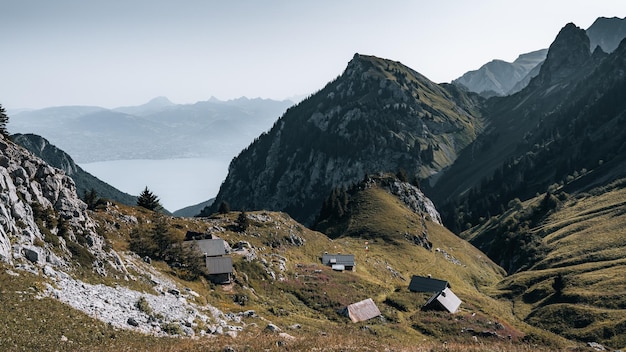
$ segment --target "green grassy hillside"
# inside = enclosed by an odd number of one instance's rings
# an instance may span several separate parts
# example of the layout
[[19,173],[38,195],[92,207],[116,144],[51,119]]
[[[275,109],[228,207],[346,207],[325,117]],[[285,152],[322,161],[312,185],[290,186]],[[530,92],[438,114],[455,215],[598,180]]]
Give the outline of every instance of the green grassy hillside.
[[[135,265],[128,267],[132,276],[126,278],[110,270],[108,277],[101,277],[86,270],[72,272],[86,282],[128,287],[141,292],[151,292],[150,276],[137,269],[143,267],[158,271],[181,288],[189,288],[199,295],[187,298],[199,305],[210,304],[231,315],[254,311],[240,316],[245,328],[235,338],[225,335],[202,336],[202,326],[195,327],[197,338],[158,338],[115,328],[49,298],[38,298],[48,282],[45,277],[20,272],[3,267],[0,273],[3,284],[0,299],[0,341],[11,350],[131,350],[178,351],[194,349],[211,351],[229,348],[236,350],[349,350],[354,349],[376,351],[385,349],[423,351],[441,350],[460,351],[482,351],[486,346],[495,351],[550,350],[576,344],[532,327],[514,316],[507,301],[493,298],[494,286],[503,280],[503,271],[483,254],[439,225],[427,220],[423,222],[412,219],[416,216],[402,204],[379,189],[372,188],[360,196],[363,211],[355,213],[359,229],[369,231],[367,251],[364,238],[352,235],[330,240],[325,234],[308,230],[282,212],[247,212],[248,226],[243,232],[238,226],[239,211],[198,219],[166,218],[173,237],[183,237],[187,231],[210,233],[226,240],[231,246],[245,242],[245,251],[232,253],[235,270],[235,280],[229,285],[215,285],[202,278],[187,281],[181,271],[155,259],[151,264],[138,263],[128,251],[130,235],[136,227],[151,221],[153,214],[145,209],[113,205],[98,210],[92,214],[111,247]],[[450,281],[453,291],[464,301],[457,314],[420,310],[429,295],[408,292],[408,285],[411,275],[428,275]],[[382,312],[382,317],[355,324],[337,313],[338,308],[371,297]],[[324,252],[354,253],[356,260],[356,272],[337,272],[321,265],[320,258]],[[405,227],[422,223],[433,246],[431,251],[404,238]],[[270,322],[282,329],[283,335],[264,329]],[[389,233],[387,238],[373,236],[381,233]]]
[[626,346],[626,281],[624,274],[626,267],[626,202],[626,180],[621,180],[604,187],[594,189],[590,192],[572,196],[557,193],[559,200],[555,207],[530,226],[520,226],[515,230],[509,225],[518,224],[524,213],[536,211],[546,199],[543,195],[516,205],[502,216],[493,218],[482,225],[462,234],[472,242],[483,234],[498,229],[510,228],[509,238],[520,237],[538,239],[536,256],[527,269],[517,272],[501,281],[497,286],[500,291],[499,297],[512,299],[514,315],[528,323],[559,334],[568,338],[584,341],[596,341],[615,348]]

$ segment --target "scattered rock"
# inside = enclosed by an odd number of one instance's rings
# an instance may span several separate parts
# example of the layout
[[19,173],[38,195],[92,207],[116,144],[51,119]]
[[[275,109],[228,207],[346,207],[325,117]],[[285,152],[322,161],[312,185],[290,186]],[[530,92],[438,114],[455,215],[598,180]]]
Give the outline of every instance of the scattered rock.
[[296,339],[295,337],[289,334],[282,332],[280,334],[279,332],[279,337],[280,337],[286,340],[292,341]]
[[596,351],[606,351],[606,348],[602,345],[596,342],[589,342],[588,341],[587,346],[595,350]]
[[279,327],[274,324],[271,323],[266,326],[265,330],[272,332],[278,332],[282,331]]
[[129,317],[127,320],[127,324],[135,327],[139,326],[139,324],[133,317]]

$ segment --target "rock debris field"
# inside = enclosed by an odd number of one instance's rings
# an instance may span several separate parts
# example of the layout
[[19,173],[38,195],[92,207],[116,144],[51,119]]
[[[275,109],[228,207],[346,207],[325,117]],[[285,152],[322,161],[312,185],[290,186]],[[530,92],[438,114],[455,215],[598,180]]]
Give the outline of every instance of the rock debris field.
[[[228,334],[235,337],[243,328],[241,320],[241,316],[231,313],[225,314],[215,307],[208,305],[200,307],[188,301],[186,297],[196,294],[192,291],[181,292],[174,288],[165,289],[162,283],[158,284],[155,290],[158,294],[143,293],[120,286],[112,287],[101,284],[93,285],[74,279],[67,274],[53,269],[49,266],[45,266],[43,271],[45,276],[49,277],[53,282],[47,284],[46,295],[59,300],[95,318],[118,328],[135,330],[140,332],[160,336],[171,335],[194,336],[197,332],[201,335],[210,334]],[[140,300],[144,303],[139,304]]]

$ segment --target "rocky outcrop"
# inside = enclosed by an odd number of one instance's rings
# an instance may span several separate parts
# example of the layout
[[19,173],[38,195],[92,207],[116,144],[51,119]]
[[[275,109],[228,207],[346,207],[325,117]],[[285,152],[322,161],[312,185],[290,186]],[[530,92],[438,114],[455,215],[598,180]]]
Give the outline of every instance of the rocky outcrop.
[[570,22],[561,30],[552,44],[549,49],[547,57],[542,66],[536,81],[534,79],[531,83],[547,86],[560,83],[571,80],[575,72],[586,66],[591,56],[589,39],[584,31]]
[[57,267],[68,267],[68,260],[84,251],[91,253],[94,268],[102,271],[109,255],[103,249],[104,239],[96,233],[96,223],[88,216],[86,204],[78,198],[73,180],[61,171],[47,164],[24,149],[5,139],[0,139],[0,224],[0,260],[10,263],[29,262],[39,265],[47,264]]
[[42,159],[50,165],[60,169],[73,179],[76,187],[76,192],[80,197],[89,191],[95,191],[99,197],[109,199],[127,205],[136,205],[136,197],[120,191],[112,186],[91,175],[75,163],[72,157],[54,145],[50,144],[49,141],[42,137],[34,134],[15,134],[10,137],[15,143],[20,145],[28,150],[36,156]]

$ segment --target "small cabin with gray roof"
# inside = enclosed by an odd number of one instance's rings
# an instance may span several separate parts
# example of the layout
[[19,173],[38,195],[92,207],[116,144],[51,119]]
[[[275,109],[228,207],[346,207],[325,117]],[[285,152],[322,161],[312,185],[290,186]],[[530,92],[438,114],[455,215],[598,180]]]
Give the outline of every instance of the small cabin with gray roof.
[[368,320],[376,317],[381,315],[380,311],[372,299],[368,297],[368,299],[349,305],[338,311],[339,314],[343,315],[348,317],[355,323]]
[[226,249],[225,245],[224,240],[220,239],[204,239],[200,240],[196,240],[195,242],[199,251],[208,257],[212,257],[221,256],[226,254]]
[[332,269],[338,271],[345,271],[343,270],[354,271],[355,269],[355,260],[353,254],[332,254],[324,253],[322,257],[322,264],[327,266],[331,266]]
[[223,239],[215,238],[210,239],[205,239],[185,241],[183,243],[187,246],[192,246],[202,255],[207,271],[207,278],[212,282],[218,284],[225,284],[230,283],[233,271],[232,257],[226,256],[226,243]]
[[231,282],[231,278],[233,270],[232,258],[228,256],[214,257],[210,257],[206,256],[205,259],[206,266],[209,280],[216,284],[227,284]]
[[412,292],[417,292],[434,293],[421,308],[427,310],[425,309],[445,310],[451,313],[455,313],[462,302],[451,290],[450,284],[444,280],[434,279],[430,277],[416,276],[412,276],[409,286],[409,290]]

